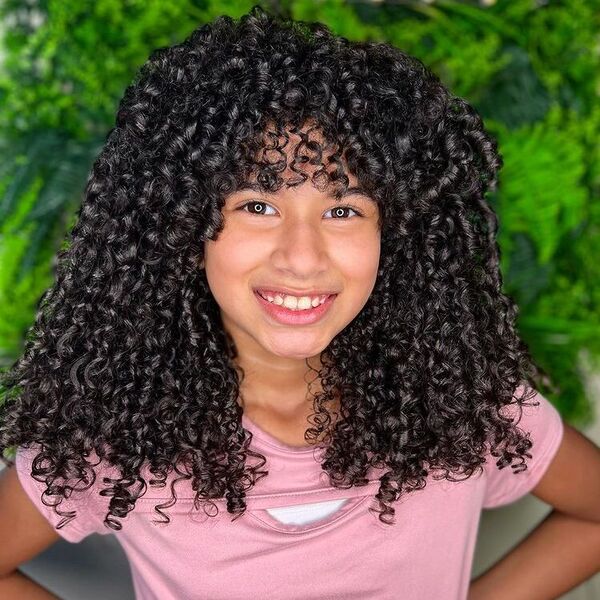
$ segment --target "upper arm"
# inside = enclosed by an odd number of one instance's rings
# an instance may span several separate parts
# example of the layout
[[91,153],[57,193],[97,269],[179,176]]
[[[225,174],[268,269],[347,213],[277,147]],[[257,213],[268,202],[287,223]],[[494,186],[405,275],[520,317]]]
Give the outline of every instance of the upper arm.
[[564,434],[560,445],[553,459],[540,480],[532,491],[535,496],[552,506],[557,510],[578,518],[600,522],[600,449],[597,445],[576,429],[564,422]]
[[19,480],[15,467],[3,469],[0,473],[0,538],[2,542],[0,546],[0,577],[6,576],[17,569],[20,565],[36,556],[59,539],[59,535],[54,528],[42,515],[29,498]]

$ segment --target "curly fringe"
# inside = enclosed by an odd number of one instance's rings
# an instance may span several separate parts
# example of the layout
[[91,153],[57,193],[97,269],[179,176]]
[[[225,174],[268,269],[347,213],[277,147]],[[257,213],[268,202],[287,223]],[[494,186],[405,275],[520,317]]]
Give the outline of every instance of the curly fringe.
[[[31,474],[47,486],[44,497],[67,524],[77,513],[58,510],[63,499],[94,484],[95,472],[88,458],[92,452],[118,470],[119,478],[105,478],[101,495],[111,497],[104,524],[115,531],[149,486],[164,487],[169,473],[176,473],[169,501],[154,508],[163,518],[177,499],[175,483],[190,479],[197,507],[222,497],[235,520],[246,510],[245,493],[264,475],[265,457],[248,449],[252,436],[241,425],[240,386],[244,376],[235,367],[236,347],[223,329],[217,305],[201,268],[204,241],[216,239],[223,226],[221,208],[225,197],[249,181],[266,191],[307,180],[302,164],[318,165],[312,183],[346,189],[348,169],[380,205],[381,257],[375,289],[361,312],[322,352],[321,391],[313,394],[314,416],[305,438],[312,442],[327,434],[322,468],[336,487],[364,485],[369,467],[384,468],[377,497],[381,522],[393,523],[394,503],[401,495],[424,487],[430,471],[452,481],[481,471],[489,449],[503,468],[516,459],[522,467],[532,442],[499,410],[508,404],[525,405],[514,393],[524,381],[534,388],[547,376],[536,366],[514,328],[518,308],[501,290],[496,216],[483,196],[495,187],[502,160],[478,113],[465,101],[452,95],[420,61],[385,43],[360,43],[337,37],[324,24],[280,20],[255,7],[239,20],[224,16],[195,30],[183,43],[154,51],[124,95],[112,130],[92,168],[68,247],[58,253],[55,284],[43,294],[22,355],[0,379],[5,401],[0,407],[0,449],[40,444]],[[291,155],[294,177],[285,182],[287,132],[298,132],[302,139]],[[332,427],[327,405],[338,395],[342,419]],[[154,478],[147,481],[140,473],[145,464]],[[247,464],[248,456],[260,459],[254,467]],[[310,137],[317,130],[324,143]]]

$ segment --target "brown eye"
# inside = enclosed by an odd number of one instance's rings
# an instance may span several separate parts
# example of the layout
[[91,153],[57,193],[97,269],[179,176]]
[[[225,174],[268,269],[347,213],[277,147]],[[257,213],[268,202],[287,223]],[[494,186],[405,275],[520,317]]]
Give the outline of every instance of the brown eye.
[[[250,214],[259,216],[266,213],[266,207],[271,207],[267,203],[260,201],[249,201],[240,206],[238,210],[241,210]],[[247,207],[251,207],[251,208],[247,210]]]
[[[272,206],[265,202],[261,201],[247,201],[237,209],[248,213],[255,216],[269,215],[268,210],[270,209],[274,210]],[[365,216],[357,208],[347,205],[336,206],[326,212],[325,215],[331,211],[333,218],[346,220],[354,215],[350,214],[346,217],[347,211],[349,211],[359,217]]]
[[334,218],[338,219],[340,218],[344,218],[345,211],[350,211],[354,212],[357,216],[362,217],[362,213],[357,209],[353,207],[349,206],[337,206],[326,212],[331,212]]

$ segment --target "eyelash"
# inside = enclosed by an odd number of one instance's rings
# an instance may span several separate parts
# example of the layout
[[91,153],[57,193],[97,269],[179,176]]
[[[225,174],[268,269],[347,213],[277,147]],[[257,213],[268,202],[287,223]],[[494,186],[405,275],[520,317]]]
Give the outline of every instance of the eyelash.
[[[252,204],[263,204],[267,206],[272,206],[264,201],[247,201],[236,210],[241,210],[253,216],[263,216],[263,214],[255,213],[245,210],[246,207]],[[358,217],[364,217],[363,213],[357,208],[351,205],[339,205],[328,210],[333,210],[341,208],[346,208],[351,210],[355,212]],[[342,218],[342,220],[346,220],[351,217],[347,217],[346,219]]]

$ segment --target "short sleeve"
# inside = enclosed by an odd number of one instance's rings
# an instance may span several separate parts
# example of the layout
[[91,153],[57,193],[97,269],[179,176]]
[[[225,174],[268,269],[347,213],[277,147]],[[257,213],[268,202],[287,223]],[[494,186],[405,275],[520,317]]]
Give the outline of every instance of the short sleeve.
[[94,484],[87,490],[73,493],[71,497],[62,501],[59,508],[62,512],[76,510],[76,517],[59,529],[55,528],[65,517],[56,514],[52,506],[48,506],[42,502],[42,493],[46,490],[46,485],[32,477],[32,463],[40,450],[35,446],[28,448],[19,445],[16,452],[15,466],[20,483],[30,499],[46,520],[54,527],[56,532],[68,542],[77,543],[93,533],[107,534],[111,532],[102,524],[103,518],[93,512],[99,508],[92,495],[97,494],[97,489]]
[[[559,412],[545,397],[536,390],[534,396],[527,400],[527,404],[540,403],[536,406],[523,406],[521,418],[516,423],[521,430],[529,432],[532,445],[528,452],[532,458],[524,457],[527,468],[519,472],[513,471],[510,465],[500,469],[496,465],[497,458],[488,453],[485,469],[486,473],[486,490],[482,508],[494,508],[512,503],[525,496],[533,490],[546,472],[556,454],[563,437],[564,425]],[[519,406],[511,405],[502,409],[504,415],[519,416]],[[518,388],[518,397],[520,397],[523,388]]]

